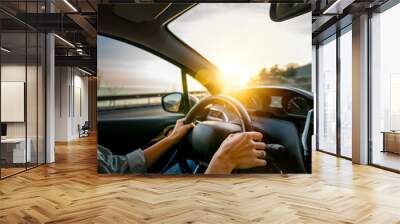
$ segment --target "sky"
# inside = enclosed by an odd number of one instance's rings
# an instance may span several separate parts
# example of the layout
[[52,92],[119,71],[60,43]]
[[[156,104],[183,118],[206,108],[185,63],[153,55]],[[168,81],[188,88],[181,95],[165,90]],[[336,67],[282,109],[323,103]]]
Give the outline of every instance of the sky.
[[[276,64],[284,66],[290,63],[304,64],[311,63],[311,12],[284,22],[272,22],[269,17],[269,4],[265,3],[207,3],[197,5],[170,23],[168,27],[173,33],[214,64],[225,74],[227,85],[244,85],[251,77],[255,75],[264,67],[268,68]],[[178,68],[160,58],[135,47],[106,37],[98,36],[98,70],[102,86],[117,86],[135,92],[146,92],[179,90],[179,78],[180,72]]]

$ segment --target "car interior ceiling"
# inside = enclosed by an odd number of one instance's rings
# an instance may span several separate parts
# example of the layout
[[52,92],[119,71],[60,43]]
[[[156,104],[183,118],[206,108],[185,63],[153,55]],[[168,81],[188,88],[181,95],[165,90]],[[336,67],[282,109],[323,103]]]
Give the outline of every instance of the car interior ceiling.
[[[217,67],[178,38],[167,28],[168,24],[193,6],[193,4],[171,4],[164,11],[162,6],[155,7],[145,4],[139,4],[135,5],[130,5],[116,11],[115,5],[103,5],[99,6],[99,12],[103,16],[99,17],[98,26],[98,34],[106,36],[116,39],[141,48],[152,53],[185,70],[189,70],[193,74],[199,74],[207,76],[208,82],[202,84],[212,93],[217,93],[221,92],[221,79],[219,79],[220,72]],[[142,15],[145,15],[147,10],[151,14],[156,14],[156,12],[162,12],[162,14],[158,14],[152,20],[144,22],[137,22],[138,18],[127,15],[132,10],[137,11],[139,6]],[[143,17],[142,20],[149,20],[149,17]],[[118,23],[118,28],[113,24]]]

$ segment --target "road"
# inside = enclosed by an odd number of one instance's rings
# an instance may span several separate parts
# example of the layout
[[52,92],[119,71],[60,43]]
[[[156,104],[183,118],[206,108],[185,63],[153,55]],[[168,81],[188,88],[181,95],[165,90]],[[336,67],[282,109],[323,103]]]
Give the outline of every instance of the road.
[[125,118],[138,117],[155,116],[166,115],[171,114],[166,112],[165,112],[160,105],[156,105],[158,106],[141,107],[139,108],[121,109],[109,111],[104,111],[98,112],[98,118],[99,120],[106,119],[118,119]]

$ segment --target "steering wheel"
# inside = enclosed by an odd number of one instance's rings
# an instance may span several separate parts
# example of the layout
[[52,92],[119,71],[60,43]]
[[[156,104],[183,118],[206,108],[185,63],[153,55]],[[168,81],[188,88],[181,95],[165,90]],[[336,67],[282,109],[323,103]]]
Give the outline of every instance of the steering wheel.
[[[191,109],[186,116],[184,122],[186,124],[194,122],[196,125],[188,135],[180,143],[176,152],[179,166],[183,173],[188,173],[192,174],[194,172],[188,165],[187,160],[191,159],[200,164],[208,164],[216,151],[227,136],[233,133],[244,132],[253,130],[251,119],[248,113],[242,104],[234,98],[226,95],[217,95],[215,96],[210,96],[202,99],[195,105]],[[210,105],[214,105],[216,104],[223,105],[236,114],[240,123],[238,124],[231,123],[220,121],[197,121],[197,118],[204,115]],[[184,148],[184,144],[188,146],[188,148]]]

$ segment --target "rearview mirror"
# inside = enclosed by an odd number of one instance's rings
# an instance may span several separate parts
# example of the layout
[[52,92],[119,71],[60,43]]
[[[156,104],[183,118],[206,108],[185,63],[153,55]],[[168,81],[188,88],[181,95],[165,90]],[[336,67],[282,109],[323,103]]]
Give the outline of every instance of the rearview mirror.
[[174,92],[176,93],[171,93],[163,96],[161,102],[162,102],[162,106],[165,111],[173,113],[177,113],[181,112],[181,107],[183,96],[183,94],[178,92]]
[[293,18],[311,11],[311,4],[301,3],[272,3],[270,9],[270,16],[271,20],[276,22],[280,22]]

